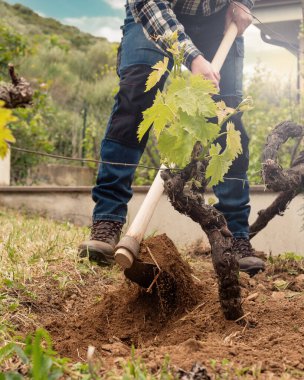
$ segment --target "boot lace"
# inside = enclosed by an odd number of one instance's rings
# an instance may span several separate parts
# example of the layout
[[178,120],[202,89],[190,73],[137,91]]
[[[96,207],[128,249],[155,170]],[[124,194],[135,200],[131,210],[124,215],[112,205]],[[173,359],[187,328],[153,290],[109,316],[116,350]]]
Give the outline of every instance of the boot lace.
[[254,249],[253,249],[249,240],[244,238],[239,238],[241,239],[234,239],[233,246],[233,251],[242,258],[247,257],[254,256],[255,254]]
[[91,236],[92,240],[106,241],[109,240],[115,239],[116,236],[120,234],[123,225],[121,222],[113,221],[95,221],[91,227]]

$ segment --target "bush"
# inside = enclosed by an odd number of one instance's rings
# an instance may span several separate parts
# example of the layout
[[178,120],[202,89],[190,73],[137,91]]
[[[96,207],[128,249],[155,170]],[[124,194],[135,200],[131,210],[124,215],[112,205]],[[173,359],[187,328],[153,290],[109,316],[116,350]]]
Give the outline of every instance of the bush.
[[22,36],[14,32],[10,28],[0,25],[0,78],[6,76],[7,72],[7,65],[11,62],[16,58],[24,55],[26,51],[27,46],[26,41]]
[[[295,122],[300,122],[300,106],[297,102],[297,96],[296,91],[291,88],[289,83],[280,82],[270,74],[258,66],[253,77],[250,80],[246,89],[246,96],[249,95],[253,98],[254,104],[254,110],[244,113],[244,122],[250,138],[250,166],[248,174],[251,183],[256,184],[260,184],[262,180],[260,173],[262,166],[262,152],[268,135],[273,128],[279,123],[287,120],[291,120]],[[281,148],[280,163],[285,167],[289,167],[291,162],[295,141],[291,140]]]

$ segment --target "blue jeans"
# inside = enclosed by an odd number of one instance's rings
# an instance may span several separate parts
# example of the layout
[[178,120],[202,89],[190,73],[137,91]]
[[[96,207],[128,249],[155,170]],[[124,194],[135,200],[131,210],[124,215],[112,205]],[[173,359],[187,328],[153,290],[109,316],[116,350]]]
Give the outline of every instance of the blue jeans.
[[[120,79],[119,91],[115,97],[115,102],[101,146],[101,160],[121,163],[138,164],[145,147],[148,137],[148,133],[139,144],[136,133],[142,118],[142,112],[152,105],[157,89],[162,88],[167,78],[163,78],[160,84],[147,93],[144,92],[146,79],[151,71],[151,67],[164,57],[164,53],[152,42],[145,37],[142,26],[136,23],[127,7],[127,15],[123,28],[123,37],[119,51],[117,68]],[[248,166],[248,139],[245,131],[241,126],[243,153],[234,163],[224,182],[214,187],[214,191],[219,201],[215,207],[225,215],[230,230],[235,237],[249,237],[248,219],[250,211],[249,200],[249,187],[246,173]],[[96,185],[93,189],[92,196],[96,204],[93,213],[93,220],[107,220],[125,222],[127,213],[127,204],[133,195],[131,185],[134,177],[135,167],[100,164]],[[211,61],[222,39],[226,9],[210,17],[180,16],[180,20],[185,27],[187,33],[206,58]],[[240,100],[242,96],[243,38],[237,38],[225,62],[221,72],[220,92],[221,96],[235,96]]]

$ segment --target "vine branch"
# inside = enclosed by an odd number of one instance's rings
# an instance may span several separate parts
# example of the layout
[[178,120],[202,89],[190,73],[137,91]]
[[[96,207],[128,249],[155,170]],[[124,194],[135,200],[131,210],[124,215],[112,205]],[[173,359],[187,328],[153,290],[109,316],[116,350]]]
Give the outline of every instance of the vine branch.
[[[233,239],[232,235],[228,228],[224,216],[212,206],[205,204],[203,193],[206,186],[205,173],[208,162],[208,160],[199,161],[194,159],[200,147],[196,144],[192,155],[193,159],[181,172],[173,173],[168,169],[163,171],[161,175],[164,181],[165,190],[174,208],[179,212],[190,217],[193,221],[198,223],[207,235],[211,244],[212,254],[212,260],[218,280],[220,301],[225,317],[230,320],[236,320],[244,315],[241,302],[241,293],[238,276],[239,266],[237,261],[232,251]],[[201,182],[202,188],[192,184],[191,189],[186,189],[186,184],[191,178]]]
[[4,102],[4,107],[11,109],[20,107],[22,108],[30,106],[32,103],[33,95],[33,91],[29,82],[22,77],[18,77],[12,64],[9,64],[8,69],[12,84],[5,83],[0,85],[0,100]]
[[300,152],[298,156],[293,161],[291,168],[287,169],[283,169],[278,162],[279,149],[290,137],[300,139],[304,136],[304,126],[299,125],[290,121],[286,121],[277,125],[270,134],[267,139],[263,154],[263,170],[262,175],[267,188],[280,193],[275,200],[269,207],[259,212],[257,219],[250,228],[250,238],[253,238],[259,232],[267,226],[269,222],[277,215],[282,216],[291,201],[300,193],[304,191],[304,151]]

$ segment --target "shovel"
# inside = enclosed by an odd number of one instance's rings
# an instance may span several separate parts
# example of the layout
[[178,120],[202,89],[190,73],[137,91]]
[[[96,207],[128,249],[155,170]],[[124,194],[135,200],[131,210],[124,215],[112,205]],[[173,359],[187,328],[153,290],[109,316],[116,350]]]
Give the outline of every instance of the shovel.
[[[141,206],[136,216],[126,234],[117,245],[115,249],[115,261],[122,267],[127,278],[141,287],[151,290],[154,284],[158,281],[169,285],[174,286],[174,279],[170,274],[160,269],[156,262],[155,264],[144,262],[139,259],[140,245],[152,216],[164,190],[163,181],[161,177],[161,171],[167,167],[162,165]],[[220,71],[237,35],[238,31],[236,24],[232,22],[226,32],[215,56],[211,64],[216,71]]]

